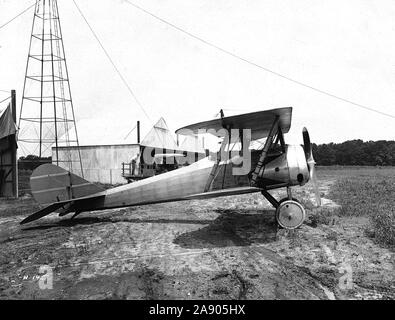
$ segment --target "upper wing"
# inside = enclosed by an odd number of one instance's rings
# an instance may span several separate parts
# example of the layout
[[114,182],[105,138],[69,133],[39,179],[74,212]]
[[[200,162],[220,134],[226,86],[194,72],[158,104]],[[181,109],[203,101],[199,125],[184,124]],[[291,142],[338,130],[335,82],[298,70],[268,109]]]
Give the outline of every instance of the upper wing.
[[192,133],[195,134],[201,133],[198,129],[211,130],[213,131],[207,133],[216,133],[215,135],[220,136],[224,136],[224,130],[220,131],[220,130],[229,126],[231,129],[251,129],[251,139],[256,140],[262,138],[267,137],[277,115],[279,118],[279,125],[283,133],[287,133],[289,130],[291,125],[292,111],[292,107],[281,108],[244,114],[206,121],[194,124],[181,128],[176,131],[177,134],[183,134],[187,135]]

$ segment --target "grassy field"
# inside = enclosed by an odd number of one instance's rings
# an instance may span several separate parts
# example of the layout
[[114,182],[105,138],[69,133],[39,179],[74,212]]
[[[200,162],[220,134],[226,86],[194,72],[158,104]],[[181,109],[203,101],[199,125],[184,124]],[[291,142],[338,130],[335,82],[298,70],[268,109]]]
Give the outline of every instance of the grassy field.
[[374,238],[379,244],[392,247],[395,247],[395,168],[391,167],[324,167],[320,172],[322,176],[333,176],[337,177],[335,184],[332,187],[328,196],[341,206],[339,214],[342,216],[369,217],[370,224],[366,229],[367,234]]

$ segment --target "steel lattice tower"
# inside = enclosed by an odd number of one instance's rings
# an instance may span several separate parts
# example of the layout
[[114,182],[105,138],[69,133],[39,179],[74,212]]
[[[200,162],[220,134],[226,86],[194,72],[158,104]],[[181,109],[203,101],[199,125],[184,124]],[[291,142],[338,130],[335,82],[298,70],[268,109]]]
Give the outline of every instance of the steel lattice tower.
[[19,121],[18,143],[23,153],[44,157],[52,156],[52,162],[77,174],[83,175],[82,165],[70,86],[57,4],[57,0],[36,0],[27,61]]

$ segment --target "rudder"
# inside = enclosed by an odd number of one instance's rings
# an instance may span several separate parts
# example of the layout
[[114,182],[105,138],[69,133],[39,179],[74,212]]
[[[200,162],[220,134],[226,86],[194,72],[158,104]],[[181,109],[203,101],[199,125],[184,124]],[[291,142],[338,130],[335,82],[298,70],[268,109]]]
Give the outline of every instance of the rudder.
[[46,205],[61,201],[84,197],[100,192],[104,191],[104,189],[70,172],[58,166],[51,164],[43,164],[34,170],[30,178],[30,182],[32,193],[36,201],[42,205]]

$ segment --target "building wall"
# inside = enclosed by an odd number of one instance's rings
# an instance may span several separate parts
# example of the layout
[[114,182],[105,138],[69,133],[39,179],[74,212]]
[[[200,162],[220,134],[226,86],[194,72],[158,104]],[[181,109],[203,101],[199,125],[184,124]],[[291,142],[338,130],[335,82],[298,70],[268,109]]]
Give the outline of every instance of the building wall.
[[16,143],[15,140],[15,135],[11,135],[0,140],[0,197],[18,197],[17,180],[17,175],[13,171],[17,171],[16,158],[16,149],[11,146]]
[[[84,178],[89,181],[112,184],[124,183],[127,181],[121,176],[122,166],[122,162],[130,162],[132,158],[139,152],[140,148],[139,144],[127,144],[123,145],[106,145],[80,146],[80,150],[84,174]],[[58,147],[59,165],[67,170],[70,170],[69,165],[70,162],[61,162],[69,160],[70,155],[73,162],[72,172],[78,175],[81,175],[80,167],[78,161],[78,149],[75,147]],[[52,150],[52,163],[56,164],[56,153],[54,147]]]

